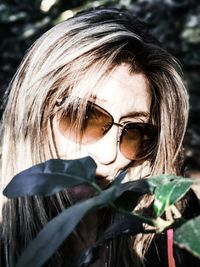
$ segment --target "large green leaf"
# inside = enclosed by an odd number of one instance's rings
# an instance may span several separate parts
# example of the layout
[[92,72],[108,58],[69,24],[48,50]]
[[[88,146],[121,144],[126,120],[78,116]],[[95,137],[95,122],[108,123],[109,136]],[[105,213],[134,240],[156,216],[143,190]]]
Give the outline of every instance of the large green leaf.
[[174,242],[179,246],[187,250],[195,256],[199,258],[200,258],[200,216],[190,220],[184,224],[175,231],[174,238]]
[[12,198],[27,195],[37,195],[48,196],[56,193],[66,187],[70,187],[86,183],[90,185],[96,185],[95,182],[96,168],[96,164],[91,157],[80,158],[82,159],[70,160],[52,159],[40,164],[34,166],[16,175],[11,181],[5,189],[3,193],[6,197]]
[[177,180],[183,179],[183,177],[181,176],[177,176],[173,174],[161,174],[163,175],[158,175],[149,177],[148,179],[148,183],[155,187],[159,187],[163,185],[170,183],[168,182],[173,182]]
[[154,215],[157,217],[160,217],[164,212],[166,208],[169,204],[170,200],[170,197],[176,185],[175,183],[168,183],[170,184],[163,185],[156,188],[155,193],[155,200],[153,206],[154,211]]
[[179,177],[181,176],[169,175],[161,175],[159,176],[152,177],[148,179],[148,183],[152,186],[155,186],[155,194],[154,209],[154,213],[156,217],[161,216],[164,212],[166,209],[166,207],[173,204],[186,194],[185,193],[192,187],[193,181],[187,178]]
[[177,180],[175,187],[174,187],[172,192],[170,196],[169,203],[171,205],[175,203],[184,196],[189,189],[190,189],[193,184],[193,181],[191,179],[187,178],[184,178]]

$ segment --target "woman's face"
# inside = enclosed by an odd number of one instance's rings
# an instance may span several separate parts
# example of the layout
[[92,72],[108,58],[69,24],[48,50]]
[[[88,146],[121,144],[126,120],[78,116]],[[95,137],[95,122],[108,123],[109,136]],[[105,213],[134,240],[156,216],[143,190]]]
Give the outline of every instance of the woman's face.
[[[151,101],[151,95],[148,82],[146,78],[143,74],[138,74],[130,73],[127,65],[123,64],[116,68],[105,82],[101,86],[95,99],[95,103],[110,113],[114,119],[115,122],[122,124],[129,122],[148,122],[149,118]],[[97,176],[100,183],[106,183],[126,167],[131,161],[122,154],[119,148],[119,141],[120,128],[114,125],[111,128],[101,139],[91,144],[81,144],[77,146],[74,142],[62,134],[59,128],[58,119],[55,117],[53,121],[53,127],[56,145],[58,150],[59,157],[65,159],[67,158],[74,159],[86,156],[89,156],[93,158],[97,165]]]

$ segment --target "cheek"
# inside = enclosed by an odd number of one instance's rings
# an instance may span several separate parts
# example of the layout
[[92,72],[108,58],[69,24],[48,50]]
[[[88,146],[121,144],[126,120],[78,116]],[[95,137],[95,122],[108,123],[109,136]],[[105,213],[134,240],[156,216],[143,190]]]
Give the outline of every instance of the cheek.
[[67,158],[67,153],[68,155],[67,151],[69,150],[70,146],[68,140],[66,140],[66,138],[61,135],[63,134],[55,133],[55,142],[59,158]]
[[95,143],[88,145],[83,145],[82,147],[82,151],[83,149],[85,153],[93,158],[97,164],[98,168],[97,170],[105,169],[110,171],[109,172],[108,174],[126,169],[129,164],[132,163],[132,160],[126,158],[120,151],[118,147],[116,147],[116,154],[112,161],[109,161],[109,146],[103,148],[102,144],[102,140],[100,140]]
[[86,146],[81,145],[74,142],[69,139],[62,134],[58,127],[58,124],[56,118],[54,118],[52,122],[53,132],[54,137],[54,141],[58,155],[59,158],[66,159],[77,159],[83,157],[88,156],[87,150],[85,148]]
[[119,167],[119,169],[120,169],[122,170],[127,168],[133,161],[130,160],[126,158],[120,153],[119,154],[117,158],[116,162]]
[[55,117],[52,122],[53,130],[54,140],[56,147],[59,158],[61,158],[66,159],[68,154],[69,156],[70,154],[70,158],[74,156],[73,155],[77,149],[77,146],[71,141],[62,134],[58,128],[58,125],[57,120]]
[[[56,118],[54,118],[52,122],[53,132],[54,136],[54,140],[59,158],[66,159],[75,159],[87,156],[91,156],[95,161],[97,164],[97,173],[100,175],[106,176],[110,174],[118,173],[120,171],[124,170],[131,162],[131,161],[123,156],[119,150],[118,150],[116,159],[113,163],[106,165],[100,163],[98,159],[97,150],[97,146],[98,142],[88,145],[79,145],[70,140],[63,135],[58,128],[58,124]],[[102,146],[101,149],[101,153],[103,152],[104,156],[105,151],[102,151]]]

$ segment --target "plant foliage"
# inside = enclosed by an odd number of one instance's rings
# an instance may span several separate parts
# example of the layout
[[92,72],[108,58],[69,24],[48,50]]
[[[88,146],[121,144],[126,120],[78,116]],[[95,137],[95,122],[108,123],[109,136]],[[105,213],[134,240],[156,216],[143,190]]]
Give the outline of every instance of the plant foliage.
[[[29,195],[38,195],[46,197],[56,193],[66,188],[82,184],[86,184],[92,187],[96,193],[93,197],[79,202],[64,210],[49,222],[41,231],[25,250],[20,257],[16,267],[38,267],[43,265],[53,254],[63,242],[72,232],[84,216],[94,210],[110,206],[116,210],[116,212],[122,215],[121,219],[110,226],[105,231],[92,247],[88,249],[79,261],[79,266],[86,266],[96,259],[96,252],[104,243],[116,238],[121,235],[135,235],[138,233],[147,233],[151,231],[144,228],[144,223],[152,227],[151,232],[157,233],[169,228],[175,228],[175,241],[178,246],[185,248],[194,255],[200,258],[199,242],[200,238],[200,228],[196,226],[200,224],[200,216],[186,222],[180,218],[174,218],[172,212],[175,208],[174,203],[184,196],[187,191],[191,188],[192,184],[191,180],[173,175],[163,175],[123,183],[123,179],[126,173],[121,173],[111,185],[103,191],[95,181],[96,165],[90,156],[75,160],[67,160],[53,159],[32,167],[16,175],[4,190],[4,195],[10,198]],[[153,217],[145,217],[131,211],[137,204],[140,197],[145,194],[155,194],[154,208],[154,213]],[[164,220],[161,216],[166,210],[170,215]]]

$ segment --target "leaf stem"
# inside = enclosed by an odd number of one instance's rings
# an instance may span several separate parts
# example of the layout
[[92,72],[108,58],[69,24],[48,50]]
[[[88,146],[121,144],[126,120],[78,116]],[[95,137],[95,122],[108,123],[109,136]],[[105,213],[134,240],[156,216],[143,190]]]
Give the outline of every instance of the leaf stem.
[[154,224],[154,220],[151,219],[147,217],[137,214],[133,212],[130,212],[124,209],[120,208],[118,208],[115,204],[111,203],[113,204],[111,206],[117,210],[119,212],[124,214],[131,215],[129,216],[133,215],[143,220],[144,222],[145,223],[146,223],[152,226],[156,226]]
[[93,181],[90,185],[94,188],[96,192],[100,194],[102,191],[102,190],[99,185],[94,182]]
[[181,213],[180,212],[175,205],[171,205],[171,208],[172,212],[175,216],[176,219],[177,217],[177,219],[182,217]]

